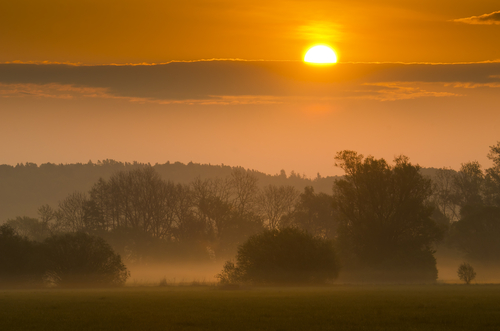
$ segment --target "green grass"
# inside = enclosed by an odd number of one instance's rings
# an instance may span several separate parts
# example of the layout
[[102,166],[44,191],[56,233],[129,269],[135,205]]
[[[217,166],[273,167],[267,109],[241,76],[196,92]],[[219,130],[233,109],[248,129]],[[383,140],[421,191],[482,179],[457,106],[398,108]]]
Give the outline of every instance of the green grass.
[[361,285],[337,285],[328,287],[288,288],[254,288],[232,291],[218,290],[212,287],[132,287],[120,289],[56,290],[0,290],[0,330],[235,330],[239,331],[246,330],[500,330],[500,285],[389,285],[383,286]]

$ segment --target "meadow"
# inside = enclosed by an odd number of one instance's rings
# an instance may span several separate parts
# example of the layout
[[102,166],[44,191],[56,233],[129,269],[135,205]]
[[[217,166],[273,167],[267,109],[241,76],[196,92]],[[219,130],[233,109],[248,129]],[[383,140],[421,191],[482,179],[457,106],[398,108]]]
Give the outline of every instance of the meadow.
[[33,290],[0,290],[0,330],[240,330],[471,330],[500,330],[500,285],[479,285],[437,284],[433,285],[334,285],[326,287],[264,287],[233,290],[222,290],[212,286],[132,286],[116,289],[55,289]]

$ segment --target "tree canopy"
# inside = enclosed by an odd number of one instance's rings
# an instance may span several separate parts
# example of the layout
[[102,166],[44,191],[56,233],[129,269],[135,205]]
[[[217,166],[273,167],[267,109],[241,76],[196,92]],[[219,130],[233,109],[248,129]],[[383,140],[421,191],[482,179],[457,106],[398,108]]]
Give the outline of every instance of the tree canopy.
[[121,260],[120,256],[114,252],[110,245],[100,237],[92,236],[82,232],[72,234],[56,235],[46,239],[43,246],[44,253],[47,260],[46,266],[47,274],[56,285],[61,286],[79,286],[83,285],[104,286],[123,285],[130,274]]
[[39,244],[31,241],[17,234],[11,226],[5,224],[0,227],[0,285],[5,284],[41,284],[44,271],[43,257],[40,253]]
[[478,162],[472,162],[464,163],[454,177],[453,185],[451,189],[450,201],[459,211],[456,221],[451,224],[448,243],[457,248],[465,254],[467,258],[485,263],[498,263],[500,259],[500,243],[498,239],[500,234],[500,141],[496,145],[490,146],[490,152],[487,156],[494,162],[491,167],[484,171]]
[[313,236],[301,230],[294,228],[285,228],[280,230],[276,229],[268,230],[250,237],[244,244],[239,247],[235,263],[227,262],[222,272],[218,277],[222,284],[242,282],[249,283],[281,284],[286,283],[323,283],[337,278],[340,268],[335,250],[331,241]]
[[370,269],[383,280],[435,280],[437,276],[436,263],[431,245],[442,237],[443,231],[431,218],[433,209],[427,202],[431,194],[431,181],[420,174],[418,165],[411,164],[406,156],[395,157],[393,167],[383,159],[376,159],[370,156],[365,158],[354,151],[343,151],[336,154],[337,165],[345,171],[345,176],[334,183],[334,207],[337,213],[339,225],[339,242],[344,263],[348,266],[355,268]]
[[123,285],[129,274],[119,255],[114,252],[110,246],[101,238],[82,233],[55,235],[50,236],[41,243],[30,240],[17,234],[14,229],[7,225],[1,225],[0,230],[0,285],[39,286],[46,284],[57,286],[108,286]]

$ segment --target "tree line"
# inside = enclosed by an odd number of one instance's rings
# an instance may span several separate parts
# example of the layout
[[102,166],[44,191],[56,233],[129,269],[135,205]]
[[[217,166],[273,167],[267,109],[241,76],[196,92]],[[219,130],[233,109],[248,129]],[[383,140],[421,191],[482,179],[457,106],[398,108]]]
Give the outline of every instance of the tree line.
[[[226,260],[232,258],[255,235],[294,228],[304,232],[313,237],[332,242],[344,273],[358,280],[385,280],[434,281],[438,276],[434,254],[438,242],[457,248],[469,258],[490,262],[498,262],[500,255],[500,183],[500,142],[490,148],[489,157],[494,165],[484,171],[477,162],[464,163],[458,172],[441,168],[433,180],[423,175],[420,166],[411,163],[406,156],[398,156],[391,165],[386,160],[363,156],[353,151],[342,151],[336,154],[336,165],[345,171],[345,175],[332,183],[332,194],[316,193],[312,187],[306,187],[302,193],[292,186],[276,185],[259,186],[257,178],[251,173],[235,167],[227,178],[198,178],[187,184],[176,183],[163,179],[151,166],[126,171],[119,171],[107,179],[100,178],[87,193],[72,193],[55,207],[45,205],[39,208],[39,219],[17,218],[8,222],[17,232],[34,240],[42,240],[47,236],[63,233],[85,233],[103,237],[129,263],[144,263],[173,260],[192,261]],[[231,270],[241,271],[241,266],[234,264]]]
[[39,218],[18,217],[7,222],[21,234],[35,240],[42,240],[51,234],[83,232],[104,237],[128,261],[138,262],[164,258],[179,259],[219,259],[232,255],[248,237],[265,229],[275,229],[291,226],[299,226],[319,235],[334,237],[334,229],[332,217],[331,197],[323,193],[317,193],[309,186],[302,194],[292,186],[270,185],[260,188],[256,177],[250,172],[235,167],[227,178],[196,179],[187,185],[164,180],[152,167],[142,167],[128,171],[119,171],[108,179],[99,179],[88,192],[73,192],[55,207],[44,205],[39,208]]
[[[206,179],[218,177],[223,178],[229,176],[234,167],[226,165],[217,165],[174,162],[158,163],[153,165],[135,162],[130,163],[111,160],[104,160],[95,162],[68,164],[43,163],[38,165],[34,163],[21,163],[14,166],[10,165],[0,165],[0,214],[0,224],[19,215],[36,217],[38,208],[44,204],[55,205],[73,191],[87,192],[96,181],[100,178],[108,179],[114,174],[121,171],[128,171],[145,167],[152,167],[165,180],[170,180],[180,184],[188,184],[197,178]],[[300,174],[293,172],[287,173],[283,170],[273,176],[254,170],[246,170],[256,177],[261,188],[271,184],[279,186],[284,185],[291,185],[301,191],[307,186],[313,186],[316,192],[330,193],[333,177],[323,177],[318,174],[314,179],[310,179]]]

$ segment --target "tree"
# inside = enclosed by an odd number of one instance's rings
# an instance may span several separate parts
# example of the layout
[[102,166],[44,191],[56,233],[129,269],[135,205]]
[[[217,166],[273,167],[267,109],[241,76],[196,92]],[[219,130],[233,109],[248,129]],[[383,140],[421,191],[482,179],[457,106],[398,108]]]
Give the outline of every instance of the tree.
[[475,279],[476,275],[476,272],[475,272],[473,267],[469,264],[464,262],[459,267],[457,272],[459,279],[463,281],[468,285],[469,285],[471,281]]
[[461,212],[462,218],[458,221],[454,223],[452,227],[451,238],[452,243],[460,250],[466,254],[468,258],[488,263],[489,262],[497,263],[500,259],[500,242],[498,239],[500,236],[500,207],[475,205],[468,205],[463,207]]
[[456,189],[455,185],[457,172],[450,168],[441,168],[436,171],[436,176],[433,180],[433,194],[432,199],[437,209],[442,215],[446,217],[448,224],[458,220],[460,208],[456,203]]
[[67,196],[64,200],[59,203],[59,220],[58,225],[60,231],[65,232],[75,232],[84,230],[86,228],[85,219],[85,205],[88,200],[86,193],[74,192]]
[[496,145],[490,146],[490,151],[487,157],[493,162],[493,166],[486,170],[485,187],[485,192],[486,200],[487,204],[495,206],[500,208],[500,140]]
[[323,193],[315,193],[313,187],[308,186],[300,196],[294,210],[290,215],[291,220],[288,222],[316,236],[331,239],[336,238],[337,224],[335,212],[333,208],[333,196]]
[[22,285],[29,284],[41,284],[44,271],[42,260],[38,248],[39,244],[31,241],[17,234],[13,228],[5,224],[0,227],[0,283],[9,285],[16,284]]
[[280,230],[276,229],[268,230],[252,236],[242,245],[238,249],[236,263],[230,262],[226,263],[222,272],[218,276],[222,285],[236,282],[278,284],[287,283],[320,283],[336,279],[340,269],[335,250],[331,241],[315,237],[301,230],[294,228],[285,228]]
[[257,185],[258,179],[253,175],[250,172],[246,171],[242,168],[235,168],[231,173],[230,178],[228,182],[231,188],[232,193],[232,204],[236,209],[239,214],[245,214],[253,211],[255,201],[258,189]]
[[59,286],[79,286],[83,285],[104,286],[123,285],[130,274],[121,260],[120,256],[114,252],[110,245],[104,241],[104,239],[81,232],[59,235],[55,235],[46,239],[43,244],[43,252],[47,260],[46,265],[47,273],[55,284]]
[[495,145],[490,147],[490,152],[487,157],[493,161],[493,166],[487,170],[484,174],[479,163],[474,162],[463,165],[457,177],[457,183],[465,185],[458,185],[459,188],[457,196],[462,198],[456,200],[460,202],[460,219],[452,224],[450,238],[451,243],[467,255],[469,259],[476,260],[487,263],[497,263],[500,259],[500,243],[498,240],[500,233],[500,141]]
[[461,207],[468,205],[479,205],[483,203],[483,195],[484,175],[480,164],[476,161],[462,164],[460,169],[454,178],[454,196],[455,204]]
[[283,217],[291,213],[298,199],[299,193],[293,186],[283,186],[267,185],[262,191],[258,198],[258,203],[260,212],[264,219],[266,224],[269,229],[276,229],[287,225],[282,223]]
[[168,240],[172,240],[176,218],[175,210],[177,197],[175,185],[171,182],[165,182],[153,168],[149,166],[125,172],[117,172],[108,180],[100,179],[93,187],[90,192],[91,201],[83,206],[84,218],[87,222],[87,228],[101,229],[107,231],[122,227],[129,227],[138,231],[147,232],[156,237]]
[[442,238],[443,231],[431,218],[433,209],[427,202],[431,194],[431,182],[420,174],[418,165],[412,165],[406,156],[395,157],[395,165],[390,167],[384,159],[376,159],[371,156],[365,158],[353,151],[343,151],[336,154],[337,165],[345,171],[345,176],[334,183],[334,207],[338,215],[339,229],[339,242],[344,263],[353,269],[360,268],[364,274],[368,274],[367,269],[382,280],[435,280],[437,276],[436,262],[433,255],[432,244]]
[[8,225],[14,229],[16,233],[22,237],[26,237],[30,240],[41,242],[51,234],[51,232],[47,224],[48,223],[41,222],[37,219],[24,216],[22,217],[18,217],[9,220],[4,224]]

